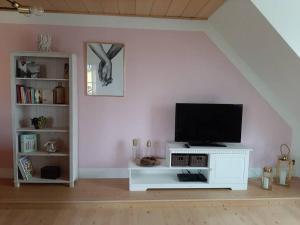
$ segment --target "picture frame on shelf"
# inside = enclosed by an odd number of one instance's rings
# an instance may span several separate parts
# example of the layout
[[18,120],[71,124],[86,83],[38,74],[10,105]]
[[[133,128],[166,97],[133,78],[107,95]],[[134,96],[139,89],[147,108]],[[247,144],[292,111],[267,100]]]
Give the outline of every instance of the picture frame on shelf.
[[87,95],[92,96],[109,96],[124,97],[124,44],[118,43],[91,42],[90,42],[86,43],[86,75]]

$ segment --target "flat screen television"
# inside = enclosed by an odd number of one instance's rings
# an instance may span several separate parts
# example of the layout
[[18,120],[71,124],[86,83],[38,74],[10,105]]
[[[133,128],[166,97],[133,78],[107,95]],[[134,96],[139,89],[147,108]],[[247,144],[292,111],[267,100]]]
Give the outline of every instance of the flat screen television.
[[191,145],[206,146],[220,146],[215,143],[225,142],[233,142],[237,143],[241,141],[242,122],[243,106],[242,104],[205,104],[183,103],[176,103],[175,126],[175,142],[187,142]]

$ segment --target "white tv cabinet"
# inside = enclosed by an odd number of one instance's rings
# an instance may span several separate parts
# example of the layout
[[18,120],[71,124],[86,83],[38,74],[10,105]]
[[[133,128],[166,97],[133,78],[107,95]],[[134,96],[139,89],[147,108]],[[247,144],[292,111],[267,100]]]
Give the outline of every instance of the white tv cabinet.
[[[129,187],[130,191],[146,191],[147,189],[194,188],[229,188],[233,190],[247,190],[248,180],[249,154],[252,150],[240,144],[225,143],[226,147],[196,147],[186,148],[184,143],[168,143],[166,151],[166,159],[161,161],[161,165],[154,167],[141,167],[132,162],[129,163]],[[207,167],[171,167],[171,158],[172,154],[208,154],[208,163]],[[194,173],[201,172],[207,178],[207,182],[180,182],[177,177],[178,173],[186,172],[188,170]]]

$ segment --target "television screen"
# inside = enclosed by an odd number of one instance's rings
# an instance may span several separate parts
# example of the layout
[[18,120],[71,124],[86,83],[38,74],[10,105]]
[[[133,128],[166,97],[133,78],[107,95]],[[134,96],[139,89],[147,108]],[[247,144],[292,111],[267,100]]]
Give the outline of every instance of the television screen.
[[181,103],[176,103],[175,128],[175,141],[180,142],[208,143],[223,142],[240,142],[241,140],[242,121],[243,105],[241,104],[203,104]]

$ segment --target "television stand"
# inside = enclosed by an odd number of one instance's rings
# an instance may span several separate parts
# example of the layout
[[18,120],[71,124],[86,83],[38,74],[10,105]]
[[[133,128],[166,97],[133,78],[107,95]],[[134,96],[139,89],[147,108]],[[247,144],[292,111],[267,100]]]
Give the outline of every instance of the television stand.
[[217,143],[205,142],[190,142],[186,145],[189,146],[188,149],[190,146],[194,146],[209,147],[228,147],[224,144]]
[[[130,191],[145,191],[148,189],[161,189],[180,188],[184,189],[189,188],[229,188],[233,190],[247,190],[249,161],[249,155],[250,149],[240,144],[226,143],[227,147],[226,148],[214,147],[195,147],[187,149],[185,146],[186,143],[176,143],[172,142],[167,144],[166,155],[166,160],[160,160],[160,165],[152,167],[144,167],[137,165],[133,162],[129,162],[129,187]],[[180,155],[184,158],[186,154],[195,156],[200,155],[207,155],[207,165],[196,167],[190,165],[190,163],[179,166],[172,166],[172,161],[173,155]],[[187,170],[192,174],[201,174],[207,179],[203,179],[195,181],[190,180],[185,182],[178,178],[178,174],[188,174]]]

